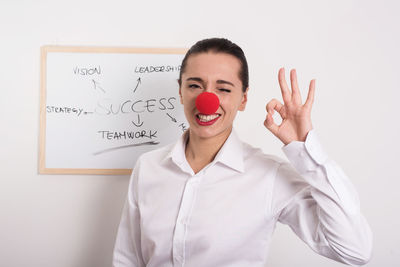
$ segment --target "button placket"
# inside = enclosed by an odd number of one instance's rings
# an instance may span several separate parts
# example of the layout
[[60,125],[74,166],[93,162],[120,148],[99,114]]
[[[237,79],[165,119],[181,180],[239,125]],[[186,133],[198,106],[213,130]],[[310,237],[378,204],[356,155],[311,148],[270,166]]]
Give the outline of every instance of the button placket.
[[197,186],[199,182],[199,173],[198,173],[187,180],[183,194],[181,203],[176,222],[174,234],[173,239],[173,250],[174,266],[184,266],[185,260],[185,242],[187,231],[187,227],[190,214],[195,198],[196,194]]

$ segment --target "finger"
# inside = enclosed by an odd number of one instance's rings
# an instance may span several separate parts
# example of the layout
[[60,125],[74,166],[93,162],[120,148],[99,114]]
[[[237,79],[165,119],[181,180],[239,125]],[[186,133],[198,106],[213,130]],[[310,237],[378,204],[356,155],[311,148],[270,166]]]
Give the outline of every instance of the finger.
[[315,89],[315,79],[314,79],[310,81],[310,84],[307,99],[304,105],[306,107],[310,109],[311,109],[312,106],[314,101]]
[[285,75],[285,69],[283,68],[282,67],[279,71],[278,76],[279,84],[280,86],[283,99],[283,100],[285,103],[289,103],[291,99],[290,91],[286,82]]
[[272,115],[274,114],[274,110],[278,111],[278,112],[283,119],[285,116],[284,111],[283,113],[284,108],[283,110],[284,105],[281,102],[276,99],[272,99],[267,105],[266,108],[267,112],[271,114]]
[[264,122],[264,126],[269,130],[275,135],[279,134],[278,133],[279,126],[277,124],[276,125],[274,121],[271,113],[268,113],[266,118]]
[[297,77],[297,73],[295,69],[292,69],[290,73],[290,77],[292,93],[292,100],[293,100],[295,104],[300,105],[302,104],[301,100],[301,96],[300,91],[298,85]]

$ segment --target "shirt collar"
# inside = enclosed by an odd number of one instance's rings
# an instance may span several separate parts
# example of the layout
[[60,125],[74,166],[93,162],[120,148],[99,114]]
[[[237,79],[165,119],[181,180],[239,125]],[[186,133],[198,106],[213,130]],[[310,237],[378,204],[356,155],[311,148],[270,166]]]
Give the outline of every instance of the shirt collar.
[[181,136],[172,148],[170,152],[168,153],[166,158],[164,159],[167,159],[171,158],[174,163],[179,166],[181,166],[185,161],[186,160],[185,155],[185,149],[188,137],[189,131],[190,130],[186,130]]
[[[240,172],[244,172],[243,148],[241,140],[238,137],[235,130],[233,128],[231,132],[224,144],[218,152],[213,162],[214,163],[219,162],[235,170]],[[179,139],[175,144],[167,155],[166,159],[171,158],[176,165],[181,166],[186,161],[185,154],[185,149],[188,136],[190,130],[188,130],[183,133]]]

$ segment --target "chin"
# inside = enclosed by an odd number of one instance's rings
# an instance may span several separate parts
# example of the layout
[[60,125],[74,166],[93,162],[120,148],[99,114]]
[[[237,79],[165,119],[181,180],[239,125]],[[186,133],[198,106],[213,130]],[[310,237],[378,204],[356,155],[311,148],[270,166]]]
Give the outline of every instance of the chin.
[[202,129],[198,127],[190,127],[190,133],[195,136],[202,138],[209,138],[214,136],[217,134],[213,131],[208,130],[210,129]]
[[223,134],[229,131],[230,134],[230,128],[223,129],[216,127],[203,126],[199,126],[195,125],[198,127],[191,127],[191,133],[198,137],[203,138],[212,138]]

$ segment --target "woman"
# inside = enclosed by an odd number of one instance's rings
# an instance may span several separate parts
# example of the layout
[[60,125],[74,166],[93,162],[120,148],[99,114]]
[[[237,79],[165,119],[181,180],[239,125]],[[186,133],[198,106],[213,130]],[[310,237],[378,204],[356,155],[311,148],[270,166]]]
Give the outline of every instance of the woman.
[[[179,84],[180,99],[190,128],[185,132],[177,143],[143,154],[137,162],[132,174],[128,195],[115,245],[113,266],[265,266],[270,239],[277,222],[288,224],[298,236],[319,254],[347,264],[364,265],[370,258],[372,243],[371,231],[360,211],[356,192],[348,179],[338,166],[323,153],[312,127],[310,114],[314,96],[315,80],[311,81],[307,101],[302,104],[295,71],[290,72],[291,91],[286,83],[283,69],[279,69],[279,81],[284,103],[274,100],[267,104],[267,114],[264,125],[285,144],[283,150],[290,162],[265,154],[238,139],[232,127],[236,113],[245,109],[248,91],[248,67],[243,51],[235,44],[225,39],[214,38],[199,41],[187,53],[182,63]],[[276,125],[272,116],[275,110],[282,116],[282,124]]]

